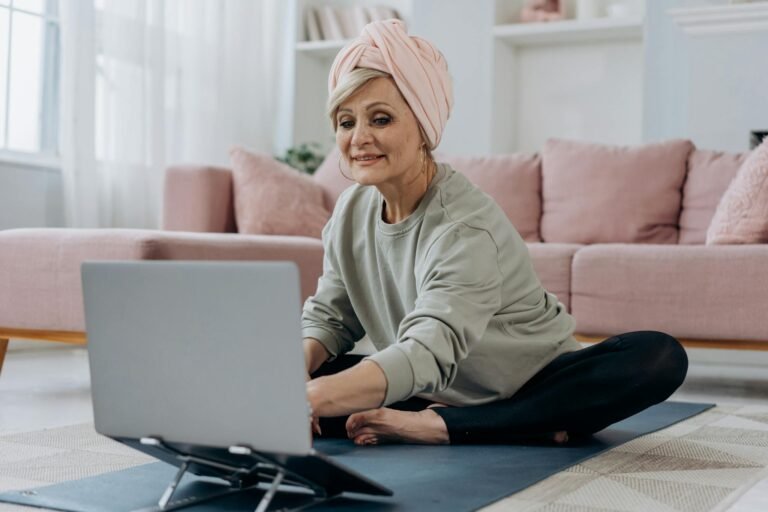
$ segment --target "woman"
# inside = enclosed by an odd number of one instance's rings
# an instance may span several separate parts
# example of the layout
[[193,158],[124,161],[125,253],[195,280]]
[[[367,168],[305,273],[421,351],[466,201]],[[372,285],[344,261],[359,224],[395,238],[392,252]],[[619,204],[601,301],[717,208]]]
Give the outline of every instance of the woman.
[[[526,245],[500,208],[448,165],[434,162],[431,152],[438,144],[452,105],[451,83],[444,57],[426,40],[408,36],[400,20],[369,23],[359,38],[343,48],[334,61],[329,80],[329,112],[341,154],[340,171],[358,182],[341,195],[323,234],[325,252],[324,269],[315,295],[306,301],[302,319],[308,378],[307,388],[316,433],[328,436],[348,436],[358,444],[375,444],[386,441],[425,443],[515,442],[536,437],[565,442],[569,436],[590,434],[667,398],[684,380],[687,368],[686,353],[675,339],[663,333],[647,331],[621,334],[583,350],[573,337],[574,321],[557,298],[542,287],[532,267]],[[366,333],[378,351],[367,358],[344,355]]]

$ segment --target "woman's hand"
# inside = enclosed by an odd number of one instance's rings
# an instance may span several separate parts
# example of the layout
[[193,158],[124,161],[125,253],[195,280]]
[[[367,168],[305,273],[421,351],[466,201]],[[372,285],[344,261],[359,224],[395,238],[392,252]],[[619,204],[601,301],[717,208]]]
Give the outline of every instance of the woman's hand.
[[[314,433],[321,435],[322,433],[319,422],[319,416],[315,415],[315,410],[310,400],[310,419],[312,431]],[[306,382],[309,383],[312,379],[308,372],[306,375]]]
[[307,382],[307,395],[314,417],[328,417],[341,416],[380,407],[385,399],[387,387],[386,376],[377,364],[369,360],[365,360],[351,368],[338,373],[313,379]]

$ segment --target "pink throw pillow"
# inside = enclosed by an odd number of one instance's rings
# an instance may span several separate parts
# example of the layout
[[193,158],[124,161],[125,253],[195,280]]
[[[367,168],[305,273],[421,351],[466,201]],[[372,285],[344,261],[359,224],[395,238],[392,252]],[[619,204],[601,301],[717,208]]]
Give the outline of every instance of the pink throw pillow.
[[476,186],[495,200],[526,242],[540,242],[539,225],[541,214],[541,157],[537,154],[509,154],[479,157],[444,156],[439,160],[448,163],[457,171],[462,173]]
[[542,186],[543,210],[541,224],[541,237],[546,242],[579,243],[583,244],[604,243],[640,243],[675,244],[678,239],[678,220],[681,203],[681,191],[686,171],[686,163],[693,146],[689,140],[675,140],[639,146],[614,146],[550,138],[545,144],[542,156]]
[[720,201],[707,233],[706,244],[747,244],[768,243],[768,138],[754,150],[741,167]]
[[750,153],[732,153],[695,149],[688,158],[688,170],[683,188],[682,205],[679,222],[679,244],[705,244],[707,231],[719,202],[741,166],[748,157]]
[[323,227],[330,217],[330,211],[325,207],[323,189],[309,177],[263,153],[252,153],[240,147],[234,147],[229,151],[233,169],[233,179],[235,218],[239,233],[307,236],[320,238]]
[[[340,154],[337,146],[334,146],[313,175],[313,181],[323,187],[326,207],[332,211],[338,198],[344,190],[356,182],[343,177],[339,169],[339,162]],[[349,171],[345,168],[345,173],[351,178]]]

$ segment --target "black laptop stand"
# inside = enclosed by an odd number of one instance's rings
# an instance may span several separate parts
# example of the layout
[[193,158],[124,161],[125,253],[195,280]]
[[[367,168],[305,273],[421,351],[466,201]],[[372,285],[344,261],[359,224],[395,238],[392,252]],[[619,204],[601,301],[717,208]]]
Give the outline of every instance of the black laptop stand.
[[[323,454],[316,452],[303,456],[284,455],[263,453],[244,446],[232,446],[226,449],[167,443],[156,437],[146,437],[139,439],[116,439],[121,442],[179,468],[161,496],[156,507],[144,510],[162,511],[179,509],[231,494],[256,489],[265,490],[254,512],[265,512],[278,492],[290,493],[295,506],[287,510],[299,510],[331,499],[346,491],[385,496],[392,496],[392,491],[334,462]],[[182,479],[187,472],[208,477],[214,477],[226,481],[230,486],[199,495],[185,497],[172,501]]]

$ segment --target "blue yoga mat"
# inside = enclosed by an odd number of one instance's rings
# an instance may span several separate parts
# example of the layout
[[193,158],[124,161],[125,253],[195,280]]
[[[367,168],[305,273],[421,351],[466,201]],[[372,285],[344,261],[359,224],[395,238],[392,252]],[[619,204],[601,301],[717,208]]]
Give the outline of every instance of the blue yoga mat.
[[[521,490],[549,476],[635,438],[669,426],[709,409],[713,404],[664,402],[614,425],[583,442],[563,446],[541,445],[503,445],[439,446],[387,445],[372,447],[357,447],[347,440],[319,440],[314,444],[318,450],[394,491],[394,497],[372,498],[361,495],[344,495],[309,508],[314,511],[347,510],[376,512],[391,511],[461,511],[477,509]],[[153,507],[176,471],[175,467],[159,462],[88,478],[34,489],[0,494],[0,501],[66,511],[99,512],[118,512]],[[253,511],[264,491],[255,489],[218,498],[183,509],[195,512],[222,511]],[[221,485],[186,476],[174,497],[174,502],[189,496],[205,494]],[[279,492],[270,510],[298,504],[299,497]]]

